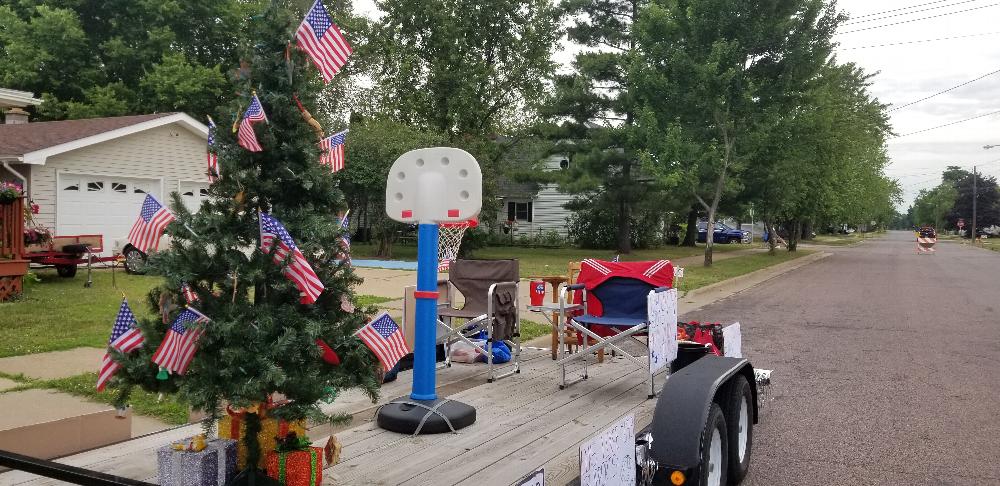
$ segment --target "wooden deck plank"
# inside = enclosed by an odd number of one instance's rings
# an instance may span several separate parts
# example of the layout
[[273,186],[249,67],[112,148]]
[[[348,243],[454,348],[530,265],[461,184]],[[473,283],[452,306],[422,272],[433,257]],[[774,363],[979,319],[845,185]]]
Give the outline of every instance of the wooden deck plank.
[[[490,387],[478,387],[454,397],[476,407],[479,412],[477,423],[461,432],[457,438],[450,436],[432,436],[414,437],[387,432],[373,441],[356,444],[350,458],[333,468],[333,475],[339,484],[352,484],[365,478],[377,478],[379,484],[399,484],[420,473],[510,431],[566,407],[571,415],[576,408],[585,409],[603,401],[598,392],[626,377],[637,376],[634,380],[641,381],[642,377],[636,368],[610,364],[592,368],[590,378],[566,390],[559,390],[554,376],[539,376],[528,380],[530,385],[514,383],[516,392]],[[387,471],[373,457],[386,456],[406,458],[405,467]]]
[[[164,445],[200,433],[202,429],[200,424],[192,424],[125,442],[59,459],[58,462],[135,479],[156,482],[156,461],[155,450]],[[327,413],[367,414],[366,420],[373,414],[377,407],[407,393],[412,385],[412,371],[401,372],[396,381],[385,384],[381,390],[379,401],[373,404],[361,390],[349,390],[336,402],[324,408]],[[439,370],[438,390],[463,389],[485,384],[486,367],[473,365],[457,365]],[[0,485],[27,485],[36,486],[66,484],[62,482],[19,471],[0,474]],[[551,365],[543,362],[550,355],[542,350],[527,350],[522,353],[522,370],[530,364],[542,367]],[[319,424],[309,427],[310,436],[327,438],[333,430],[327,424]]]

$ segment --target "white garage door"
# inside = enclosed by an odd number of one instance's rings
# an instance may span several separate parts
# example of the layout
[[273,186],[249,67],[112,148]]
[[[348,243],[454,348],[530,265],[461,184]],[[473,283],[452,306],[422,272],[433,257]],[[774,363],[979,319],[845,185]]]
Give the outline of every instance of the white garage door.
[[117,243],[121,248],[127,241],[127,235],[138,215],[142,203],[147,193],[153,194],[159,201],[164,202],[160,193],[161,183],[160,179],[131,178],[94,175],[60,173],[57,182],[57,214],[56,235],[100,234],[104,236],[105,255],[109,255]]
[[196,213],[200,208],[202,201],[208,198],[208,183],[181,181],[179,184],[179,192],[183,203],[189,212]]

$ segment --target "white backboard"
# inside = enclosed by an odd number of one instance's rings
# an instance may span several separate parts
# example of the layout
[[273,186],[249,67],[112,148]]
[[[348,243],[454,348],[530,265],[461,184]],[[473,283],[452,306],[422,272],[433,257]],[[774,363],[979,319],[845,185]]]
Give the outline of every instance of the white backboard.
[[650,364],[650,373],[654,374],[670,364],[677,356],[678,351],[677,334],[677,289],[669,289],[669,290],[657,293],[651,291],[648,295],[647,300],[649,323],[648,343]]
[[413,150],[400,156],[393,164],[387,177],[386,198],[386,213],[391,219],[406,223],[433,223],[466,221],[478,215],[481,207],[482,193],[482,174],[478,163],[472,155],[461,149],[446,147],[436,147]]
[[635,416],[630,413],[611,427],[581,445],[580,450],[580,474],[581,486],[609,486],[632,485],[636,484]]

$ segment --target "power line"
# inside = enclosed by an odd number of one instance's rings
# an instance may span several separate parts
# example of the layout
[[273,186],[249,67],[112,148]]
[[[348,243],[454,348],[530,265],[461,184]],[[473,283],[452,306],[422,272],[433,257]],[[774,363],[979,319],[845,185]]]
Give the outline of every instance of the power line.
[[961,120],[941,125],[920,130],[900,135],[892,138],[900,138],[929,131],[950,126],[985,117],[997,114],[1000,114],[1000,110],[992,112]]
[[949,88],[912,102],[895,107],[887,111],[893,112],[916,104],[938,96],[970,84],[995,74],[1000,73],[1000,69],[999,69],[974,79]]
[[944,2],[951,1],[952,0],[938,0],[930,2],[893,9],[884,11],[861,15],[856,18],[862,18],[866,17],[882,15],[882,14],[895,12],[903,10],[907,10],[928,5],[936,4]]
[[876,18],[863,20],[851,20],[840,25],[848,25],[862,23],[872,22],[900,16],[912,15],[917,13],[940,9],[943,8],[948,8],[962,4],[974,2],[980,0],[966,0],[956,3],[932,7],[924,9],[894,14]]
[[929,39],[899,42],[865,46],[836,48],[836,50],[853,50],[884,47],[903,45],[948,40],[959,39],[983,36],[1000,34],[1000,31],[996,32],[992,32],[959,36],[947,37],[933,39]]
[[886,24],[848,31],[844,32],[840,32],[840,34],[846,34],[870,30],[904,24],[941,17],[987,8],[996,6],[1000,4],[995,3],[989,5],[981,6],[958,11],[948,12],[936,15]]

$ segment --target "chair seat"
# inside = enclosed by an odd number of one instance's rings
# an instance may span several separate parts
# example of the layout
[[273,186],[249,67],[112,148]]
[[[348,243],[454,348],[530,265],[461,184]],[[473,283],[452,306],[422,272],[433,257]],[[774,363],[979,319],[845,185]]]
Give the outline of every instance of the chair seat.
[[647,322],[645,319],[624,317],[611,317],[587,315],[580,315],[582,316],[573,317],[573,320],[581,324],[588,325],[596,324],[599,325],[630,328]]
[[471,319],[478,317],[486,313],[470,309],[455,309],[446,304],[438,306],[438,315],[442,317],[462,318]]

